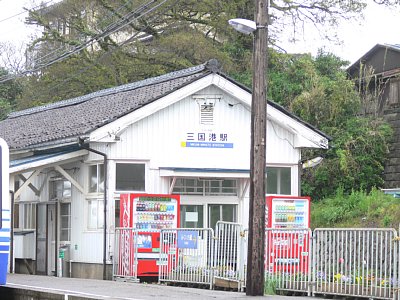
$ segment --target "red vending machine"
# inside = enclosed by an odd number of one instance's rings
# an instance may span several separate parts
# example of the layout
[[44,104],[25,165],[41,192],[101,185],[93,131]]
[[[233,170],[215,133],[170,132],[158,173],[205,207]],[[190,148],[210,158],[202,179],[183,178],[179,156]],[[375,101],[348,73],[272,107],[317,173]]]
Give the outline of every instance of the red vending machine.
[[268,196],[266,204],[268,211],[267,220],[267,224],[268,228],[282,228],[293,229],[310,228],[310,197],[279,196]]
[[267,228],[268,228],[266,237],[267,241],[266,254],[267,271],[274,272],[280,271],[294,273],[302,273],[307,271],[309,266],[310,237],[311,238],[309,229],[310,225],[310,197],[280,196],[267,196],[266,203]]
[[[128,198],[126,194],[120,196],[120,227],[130,227],[140,230],[137,239],[137,246],[138,250],[137,259],[138,260],[137,273],[137,277],[152,276],[158,276],[158,264],[160,253],[160,229],[178,228],[179,224],[180,199],[180,195],[148,194],[129,194]],[[129,222],[126,214],[129,210]]]

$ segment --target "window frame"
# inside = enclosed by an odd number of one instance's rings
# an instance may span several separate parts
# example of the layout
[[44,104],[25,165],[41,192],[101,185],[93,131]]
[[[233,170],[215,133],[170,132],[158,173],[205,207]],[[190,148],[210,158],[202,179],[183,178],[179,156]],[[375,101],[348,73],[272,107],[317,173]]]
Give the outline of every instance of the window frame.
[[[266,176],[265,180],[266,182],[265,187],[265,191],[266,195],[286,195],[288,196],[293,194],[293,168],[290,166],[267,166],[266,169]],[[276,193],[269,192],[268,189],[268,183],[271,181],[268,181],[268,169],[276,169],[277,171],[276,184]],[[280,192],[284,189],[282,185],[283,185],[284,181],[282,177],[282,169],[288,170],[289,172],[289,176],[288,178],[290,179],[288,189],[289,187],[289,193],[282,194],[284,193]]]
[[[115,165],[115,192],[117,193],[136,192],[145,193],[147,189],[147,185],[148,179],[147,180],[148,172],[148,168],[147,163],[142,161],[138,162],[137,162],[115,161]],[[118,186],[118,182],[117,171],[118,165],[142,165],[144,170],[143,179],[144,180],[143,185],[143,189],[120,189]]]
[[[239,192],[239,183],[237,178],[210,178],[200,179],[196,177],[183,177],[179,178],[176,178],[175,184],[173,188],[172,194],[188,195],[199,196],[238,196]],[[233,186],[228,186],[224,185],[224,182],[229,182],[234,182]],[[190,180],[195,182],[192,186],[187,184]],[[225,192],[230,189],[232,189],[232,192]],[[218,186],[212,185],[216,183]],[[180,182],[182,182],[180,186]]]
[[[103,194],[104,192],[105,174],[104,163],[94,163],[88,165],[88,170],[87,177],[88,181],[87,188],[87,193],[93,195]],[[94,166],[96,167],[96,191],[91,191],[91,171]],[[101,181],[103,178],[103,182]]]
[[[14,230],[19,231],[35,231],[37,227],[36,221],[37,215],[37,207],[38,201],[15,201],[14,204],[14,221],[13,219]],[[29,209],[29,215],[27,213]]]
[[[59,223],[60,221],[59,230],[59,239],[63,244],[67,244],[71,242],[72,232],[72,206],[71,201],[60,201],[59,204]],[[68,207],[68,214],[62,214],[62,211],[61,206],[62,206],[65,205]],[[62,231],[66,231],[65,230],[67,231],[67,235],[68,239],[63,241],[62,236]],[[66,217],[68,221],[67,227],[63,227],[63,217]]]
[[[99,231],[104,229],[104,199],[100,198],[87,198],[86,201],[85,205],[86,227],[85,225],[86,230],[91,232],[95,231]],[[91,228],[93,214],[91,214],[91,203],[95,203],[93,202],[97,203],[96,206],[96,214],[95,216],[96,220],[94,220],[93,224],[96,223],[96,225],[92,227]]]

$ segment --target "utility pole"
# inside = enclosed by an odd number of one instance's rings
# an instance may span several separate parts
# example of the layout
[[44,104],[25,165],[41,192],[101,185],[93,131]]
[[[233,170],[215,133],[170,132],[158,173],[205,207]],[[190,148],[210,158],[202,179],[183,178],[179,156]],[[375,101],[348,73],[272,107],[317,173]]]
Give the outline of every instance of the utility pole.
[[265,180],[266,158],[266,148],[267,100],[266,93],[267,87],[266,82],[267,60],[268,8],[268,0],[255,0],[255,22],[257,27],[254,33],[253,60],[253,81],[251,115],[251,142],[250,165],[250,188],[249,211],[249,226],[246,293],[246,295],[253,296],[264,295],[264,266],[265,244]]

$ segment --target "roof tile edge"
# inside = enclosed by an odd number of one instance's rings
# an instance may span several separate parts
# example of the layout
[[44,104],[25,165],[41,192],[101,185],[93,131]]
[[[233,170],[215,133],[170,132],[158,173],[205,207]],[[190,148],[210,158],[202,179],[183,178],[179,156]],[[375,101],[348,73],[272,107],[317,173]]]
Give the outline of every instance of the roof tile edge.
[[150,85],[185,76],[188,76],[202,71],[208,68],[211,72],[215,72],[208,67],[209,62],[206,63],[177,71],[174,71],[169,73],[135,82],[119,86],[98,91],[88,94],[73,98],[52,103],[23,110],[15,112],[11,112],[8,116],[9,119],[14,118],[26,115],[28,115],[48,110],[55,109],[78,104],[88,101],[96,97],[100,97],[131,90]]

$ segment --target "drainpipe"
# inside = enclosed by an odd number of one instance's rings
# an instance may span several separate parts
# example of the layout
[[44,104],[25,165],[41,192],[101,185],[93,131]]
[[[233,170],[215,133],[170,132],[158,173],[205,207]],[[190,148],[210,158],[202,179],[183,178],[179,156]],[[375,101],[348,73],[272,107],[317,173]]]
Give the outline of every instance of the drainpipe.
[[10,190],[9,189],[9,193],[11,194],[11,204],[10,231],[10,268],[9,272],[12,273],[14,273],[14,200],[15,202],[14,195],[14,191]]
[[107,163],[107,156],[106,154],[91,148],[88,145],[84,144],[84,143],[83,139],[79,138],[79,144],[82,149],[85,149],[96,154],[103,156],[104,162],[104,222],[103,243],[103,280],[106,280],[106,264],[107,254],[106,250],[107,232],[107,168],[108,170]]

